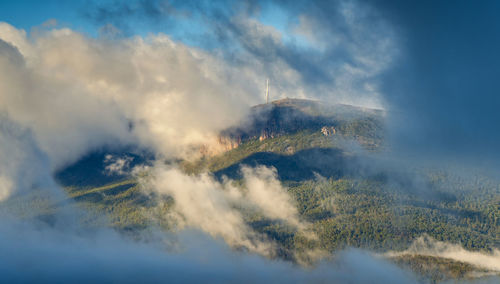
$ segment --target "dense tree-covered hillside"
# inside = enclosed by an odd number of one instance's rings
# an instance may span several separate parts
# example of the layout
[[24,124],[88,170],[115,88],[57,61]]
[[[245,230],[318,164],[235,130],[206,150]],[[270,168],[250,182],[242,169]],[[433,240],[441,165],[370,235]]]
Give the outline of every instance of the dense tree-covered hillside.
[[[313,102],[287,100],[256,108],[260,119],[245,126],[233,128],[221,133],[228,139],[238,140],[237,147],[215,156],[205,156],[198,160],[181,162],[181,168],[191,176],[208,171],[218,179],[228,177],[236,181],[242,178],[239,167],[263,165],[276,168],[278,177],[293,198],[301,218],[312,224],[312,230],[319,238],[307,239],[295,229],[275,220],[271,220],[250,211],[244,212],[245,220],[252,228],[276,242],[280,246],[278,257],[294,261],[307,249],[315,248],[330,252],[349,247],[365,248],[379,253],[406,250],[417,237],[427,235],[437,240],[458,244],[469,250],[487,252],[500,247],[500,183],[494,178],[470,172],[466,176],[451,170],[415,166],[410,168],[402,161],[388,162],[379,156],[383,146],[383,113],[344,106],[324,107]],[[107,154],[101,151],[88,156],[59,172],[56,177],[68,193],[67,198],[85,209],[87,213],[82,215],[82,221],[90,227],[106,225],[136,237],[153,228],[176,229],[176,223],[166,217],[175,202],[173,198],[155,196],[140,189],[136,177],[126,173],[107,174],[104,162]],[[473,271],[484,272],[477,267],[435,257],[396,257],[396,262],[421,273],[430,280],[439,281],[451,278],[467,278]],[[52,212],[69,204],[63,200],[52,201],[34,193],[29,196],[15,196],[9,204],[31,204],[17,207],[15,214],[31,218],[49,219]],[[143,154],[114,152],[113,155],[131,158],[130,166],[147,163],[152,157]],[[4,205],[2,210],[9,210],[9,205]]]

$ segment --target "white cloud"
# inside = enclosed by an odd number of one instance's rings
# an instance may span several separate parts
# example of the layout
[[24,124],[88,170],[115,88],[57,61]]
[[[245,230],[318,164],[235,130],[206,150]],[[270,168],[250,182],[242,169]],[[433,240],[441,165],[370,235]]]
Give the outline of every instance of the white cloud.
[[280,219],[301,230],[305,230],[309,224],[300,220],[298,212],[294,201],[277,178],[277,173],[275,168],[270,168],[262,166],[256,168],[242,167],[243,178],[244,184],[247,190],[244,199],[255,206],[261,211],[263,215],[272,219]]
[[104,160],[105,168],[105,173],[109,175],[123,175],[127,174],[131,172],[130,164],[133,160],[135,158],[129,156],[119,157],[110,154],[106,155]]
[[143,180],[143,185],[152,190],[162,194],[168,195],[173,197],[175,201],[175,209],[182,217],[180,227],[189,226],[203,230],[214,237],[221,237],[230,245],[234,247],[244,247],[252,251],[269,256],[271,252],[271,245],[264,240],[263,236],[256,233],[246,224],[240,212],[234,208],[235,204],[233,198],[241,196],[236,188],[219,183],[212,177],[207,174],[203,174],[197,177],[188,176],[175,168],[170,168],[158,164],[153,171],[151,180]]
[[[0,115],[0,202],[5,200],[16,192],[28,192],[33,189],[38,189],[53,190],[54,184],[51,177],[49,169],[49,161],[46,156],[42,153],[36,144],[30,131],[9,120],[8,117]],[[55,191],[50,192],[55,196],[60,197],[62,193]]]
[[13,190],[14,183],[13,182],[9,177],[4,175],[0,175],[0,201],[2,201],[8,198]]
[[[4,23],[0,32],[0,39],[10,41],[2,45],[3,50],[9,50],[10,61],[3,55],[0,61],[0,74],[7,83],[0,86],[0,111],[7,113],[12,120],[33,130],[36,139],[42,149],[53,159],[54,167],[58,167],[91,149],[107,144],[128,144],[133,143],[152,148],[163,155],[185,156],[198,144],[208,144],[215,139],[216,132],[236,122],[245,112],[248,102],[252,101],[256,88],[254,81],[255,74],[248,74],[226,64],[221,59],[202,51],[171,41],[165,34],[142,38],[123,39],[111,42],[104,39],[91,39],[67,29],[55,29],[40,33],[27,41],[25,31],[16,29]],[[132,130],[128,129],[131,122],[134,126]]]
[[469,251],[465,249],[460,245],[435,240],[427,236],[422,236],[417,238],[407,250],[400,252],[390,252],[385,255],[391,257],[403,255],[418,255],[431,256],[451,259],[457,261],[466,263],[496,272],[500,272],[500,251],[494,248],[490,254],[476,251]]
[[294,202],[277,178],[275,169],[263,167],[252,168],[242,167],[243,179],[242,188],[234,186],[232,180],[226,180],[221,183],[209,174],[205,173],[198,176],[190,176],[175,168],[158,163],[146,177],[140,181],[144,188],[173,198],[175,203],[173,211],[178,214],[176,220],[181,227],[193,227],[201,230],[215,237],[221,237],[230,245],[234,247],[244,247],[252,251],[268,256],[273,255],[273,244],[262,235],[256,232],[246,224],[243,214],[246,208],[273,220],[279,220],[296,228],[299,234],[314,238],[314,234],[310,230],[310,224],[300,219]]

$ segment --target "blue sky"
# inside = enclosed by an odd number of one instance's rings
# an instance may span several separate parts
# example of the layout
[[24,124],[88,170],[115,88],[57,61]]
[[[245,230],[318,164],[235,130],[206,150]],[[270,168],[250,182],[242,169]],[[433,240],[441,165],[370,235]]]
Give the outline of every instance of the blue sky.
[[[96,1],[80,0],[66,1],[62,0],[47,0],[43,1],[29,0],[10,1],[2,0],[0,4],[0,20],[8,23],[18,28],[22,28],[28,32],[34,27],[38,27],[51,20],[56,20],[59,27],[67,27],[95,38],[99,33],[99,29],[104,26],[106,22],[98,22],[85,14],[99,7],[116,7],[123,3],[132,6],[138,1],[100,0]],[[209,42],[198,40],[211,33],[200,14],[192,13],[189,17],[179,16],[171,18],[167,21],[151,21],[133,15],[127,18],[127,36],[136,35],[145,36],[150,33],[164,33],[169,35],[173,38],[186,44],[211,49]],[[293,44],[306,48],[312,47],[306,39],[291,32],[290,24],[298,25],[298,18],[290,15],[277,4],[270,2],[260,2],[261,9],[253,15],[261,24],[272,26],[282,34],[284,43]],[[109,19],[109,24],[114,24],[113,19]],[[154,3],[163,3],[160,1],[150,1]],[[208,5],[217,6],[208,1]]]
[[[55,19],[60,27],[67,27],[94,37],[98,35],[99,28],[105,25],[105,22],[97,22],[93,19],[89,18],[85,13],[99,7],[116,7],[122,4],[134,6],[134,1],[97,0],[99,1],[77,0],[68,1],[60,0],[47,0],[43,1],[31,0],[26,0],[12,1],[2,0],[0,3],[0,21],[4,21],[18,28],[22,28],[28,32],[34,27],[40,26],[50,20]],[[146,35],[149,33],[157,33],[162,32],[170,35],[177,40],[183,41],[188,44],[197,44],[192,42],[192,38],[200,36],[209,32],[199,15],[192,14],[188,17],[179,16],[174,18],[175,24],[175,29],[160,21],[154,23],[139,17],[133,16],[127,18],[127,22],[128,27],[132,27],[129,35]],[[286,36],[287,30],[288,16],[284,11],[274,4],[264,3],[263,8],[257,15],[257,19],[264,24],[271,25],[281,32]],[[113,19],[109,19],[109,23],[113,23]],[[161,1],[152,1],[150,2],[161,3]]]
[[[34,27],[41,26],[49,20],[55,19],[60,27],[67,27],[72,29],[94,37],[98,35],[99,28],[105,25],[105,23],[97,23],[84,14],[98,6],[114,7],[116,3],[132,3],[132,1],[124,1],[102,0],[97,1],[79,0],[66,1],[62,0],[47,0],[43,1],[31,0],[10,1],[2,0],[0,3],[0,20],[8,23],[18,28],[22,28],[28,32]],[[160,25],[154,25],[149,22],[138,19],[134,17],[130,17],[128,25],[133,27],[133,34],[145,35],[150,32],[157,33],[159,32],[170,33],[170,31]],[[178,19],[176,24],[181,30],[189,32],[193,30],[201,30],[203,26],[192,22],[188,23]],[[180,35],[177,39],[182,40]]]
[[79,13],[78,6],[84,6],[86,1],[82,0],[67,1],[55,0],[35,1],[37,0],[24,0],[14,1],[2,0],[0,3],[0,20],[28,31],[34,26],[38,26],[50,19],[55,19],[62,24],[76,30],[91,33],[95,32],[95,27],[83,18]]

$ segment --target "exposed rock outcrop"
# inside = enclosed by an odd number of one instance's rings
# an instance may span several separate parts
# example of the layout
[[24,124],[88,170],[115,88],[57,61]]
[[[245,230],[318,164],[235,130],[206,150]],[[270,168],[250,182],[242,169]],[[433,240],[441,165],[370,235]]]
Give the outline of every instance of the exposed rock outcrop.
[[227,151],[231,150],[236,148],[242,143],[241,136],[234,137],[222,135],[223,134],[219,135],[218,140],[219,144]]
[[336,130],[333,126],[327,127],[329,126],[323,126],[321,129],[322,134],[325,136],[330,136],[336,134]]

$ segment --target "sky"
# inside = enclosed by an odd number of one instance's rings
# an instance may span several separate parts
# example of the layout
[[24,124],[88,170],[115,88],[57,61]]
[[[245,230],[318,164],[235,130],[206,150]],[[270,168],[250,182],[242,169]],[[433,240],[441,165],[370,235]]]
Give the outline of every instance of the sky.
[[[496,80],[500,58],[496,50],[500,47],[499,22],[495,13],[499,5],[495,0],[472,4],[468,1],[441,2],[427,1],[295,1],[291,3],[280,1],[174,1],[151,0],[137,1],[1,1],[0,6],[0,20],[34,35],[41,30],[55,28],[68,28],[91,38],[120,39],[164,34],[173,40],[223,58],[224,62],[233,66],[253,64],[263,76],[271,78],[271,88],[274,99],[286,97],[303,97],[387,109],[395,118],[390,120],[392,145],[403,152],[434,155],[445,154],[449,158],[460,156],[471,161],[489,159],[500,141],[496,125],[500,120],[497,110],[500,105]],[[249,104],[261,102],[265,78],[261,78],[256,91],[248,100]]]
[[[28,31],[34,27],[53,24],[55,19],[61,25],[94,37],[99,36],[99,30],[107,20],[99,18],[104,16],[104,10],[110,9],[117,17],[120,11],[137,9],[138,13],[142,8],[141,1],[125,1],[103,0],[99,1],[85,0],[66,1],[62,0],[34,1],[23,0],[21,1],[1,1],[0,6],[0,18],[4,21]],[[186,33],[199,36],[208,31],[199,17],[189,17],[177,16],[175,20],[175,29],[163,24],[157,25],[152,24],[146,20],[135,17],[127,19],[127,35],[144,35],[161,32],[166,33],[185,43],[195,44],[199,43],[187,38]],[[274,3],[262,3],[265,8],[257,18],[264,23],[270,25],[284,33],[287,28],[287,14]],[[161,9],[162,1],[142,1],[142,3],[150,2],[153,7]],[[210,5],[214,4],[209,1],[198,1]],[[110,24],[114,19],[109,19]]]
[[77,8],[81,5],[84,6],[86,1],[71,1],[50,0],[46,1],[2,1],[0,4],[0,16],[3,21],[11,23],[16,26],[26,30],[30,30],[33,27],[39,26],[52,19],[56,19],[62,23],[64,23],[75,29],[93,34],[95,34],[95,28],[84,20],[82,18]]
[[[270,79],[272,100],[288,97],[320,100],[329,103],[341,103],[386,110],[388,142],[393,153],[415,161],[486,165],[498,170],[500,135],[500,90],[497,78],[500,71],[500,19],[496,14],[500,4],[496,1],[322,1],[180,1],[148,0],[126,1],[0,1],[0,187],[0,202],[20,192],[28,192],[36,187],[47,187],[52,196],[63,195],[51,174],[91,152],[106,147],[136,147],[150,150],[158,160],[195,159],[197,146],[204,145],[209,152],[218,153],[217,133],[242,122],[250,106],[264,102],[265,80]],[[233,193],[231,186],[207,176],[189,177],[174,167],[158,163],[152,166],[155,179],[145,184],[162,194],[172,195],[192,205],[180,207],[187,226],[194,226],[206,234],[261,255],[271,244],[263,241],[241,221],[241,216],[230,205],[234,203],[258,208],[265,214],[287,220],[307,234],[307,222],[298,219],[284,188],[280,185],[272,168],[247,169],[245,180],[250,192],[248,197]],[[396,281],[415,282],[406,272],[361,253],[346,253],[347,268],[357,261],[366,265],[366,269],[382,279],[386,271],[397,273]],[[78,233],[48,229],[48,236],[67,238],[67,243],[87,245],[94,240],[103,247],[116,242],[109,254],[120,256],[119,251],[130,243],[117,241],[115,235],[103,231],[104,237],[80,239]],[[0,250],[9,252],[12,245],[21,247],[39,237],[40,232],[31,225],[4,232],[13,236],[25,233],[27,238],[20,242],[14,237],[0,244]],[[51,241],[39,252],[57,260],[51,248],[81,257],[83,263],[90,259],[110,260],[93,250],[86,254]],[[132,245],[130,254],[146,260],[152,251],[150,247],[144,252]],[[335,270],[327,276],[347,281],[349,273]],[[277,212],[266,202],[269,198],[270,194],[284,209]],[[286,264],[277,263],[267,273],[288,271]],[[32,248],[28,245],[18,261],[28,260]],[[321,269],[310,273],[296,272],[305,278],[324,273]],[[52,274],[58,269],[48,265],[38,268]],[[234,256],[223,250],[222,264]],[[257,271],[265,270],[266,262],[257,262]],[[154,255],[168,264],[171,257]],[[262,186],[273,188],[271,193],[262,193]],[[127,268],[136,264],[132,261],[122,265]],[[0,261],[8,263],[4,252]]]

